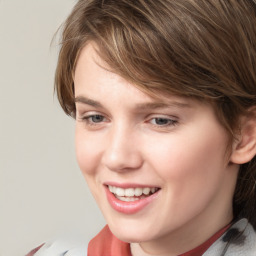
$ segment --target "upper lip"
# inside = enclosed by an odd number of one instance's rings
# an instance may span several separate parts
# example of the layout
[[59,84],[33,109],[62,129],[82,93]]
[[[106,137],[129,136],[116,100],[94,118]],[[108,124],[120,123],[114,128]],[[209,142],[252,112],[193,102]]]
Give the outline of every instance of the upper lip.
[[126,183],[110,182],[104,182],[103,185],[107,186],[111,186],[123,188],[125,189],[126,188],[160,188],[159,186],[155,185],[144,184],[132,183]]

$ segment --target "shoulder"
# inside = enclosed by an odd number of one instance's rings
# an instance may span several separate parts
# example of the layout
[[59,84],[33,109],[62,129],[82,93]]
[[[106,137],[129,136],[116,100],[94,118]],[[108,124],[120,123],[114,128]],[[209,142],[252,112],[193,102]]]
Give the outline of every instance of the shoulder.
[[87,249],[87,243],[81,238],[76,238],[64,238],[49,242],[47,242],[34,249],[25,256],[78,256],[82,256],[86,255]]
[[235,223],[216,241],[203,256],[221,255],[230,256],[256,256],[256,233],[254,229],[247,219],[241,219]]

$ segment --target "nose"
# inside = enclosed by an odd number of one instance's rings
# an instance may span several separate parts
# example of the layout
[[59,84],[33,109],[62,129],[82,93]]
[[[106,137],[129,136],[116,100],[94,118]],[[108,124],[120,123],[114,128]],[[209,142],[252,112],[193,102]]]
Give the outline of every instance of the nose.
[[136,134],[127,130],[120,128],[118,129],[114,129],[108,133],[108,138],[105,142],[105,150],[102,157],[102,161],[105,166],[110,170],[117,172],[130,171],[139,169],[142,166],[143,162],[142,152],[140,150],[140,142],[137,138]]

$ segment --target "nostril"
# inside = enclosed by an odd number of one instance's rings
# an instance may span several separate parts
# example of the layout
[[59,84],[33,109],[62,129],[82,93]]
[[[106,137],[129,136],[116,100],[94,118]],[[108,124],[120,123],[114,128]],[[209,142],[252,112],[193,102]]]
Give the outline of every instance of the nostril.
[[139,153],[135,152],[131,152],[125,151],[124,152],[118,151],[119,152],[111,150],[113,151],[109,151],[105,153],[102,159],[103,164],[110,170],[118,172],[130,171],[139,169],[142,165],[143,164],[143,160]]

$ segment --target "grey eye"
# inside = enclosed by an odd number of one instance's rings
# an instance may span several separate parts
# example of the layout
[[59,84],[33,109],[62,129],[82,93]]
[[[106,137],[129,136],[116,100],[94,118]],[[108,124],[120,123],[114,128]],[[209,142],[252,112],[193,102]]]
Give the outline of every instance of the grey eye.
[[155,124],[160,125],[166,125],[171,123],[172,121],[172,120],[164,118],[154,118],[155,122]]
[[92,122],[97,123],[104,121],[104,117],[101,115],[93,115],[91,116],[90,117]]

